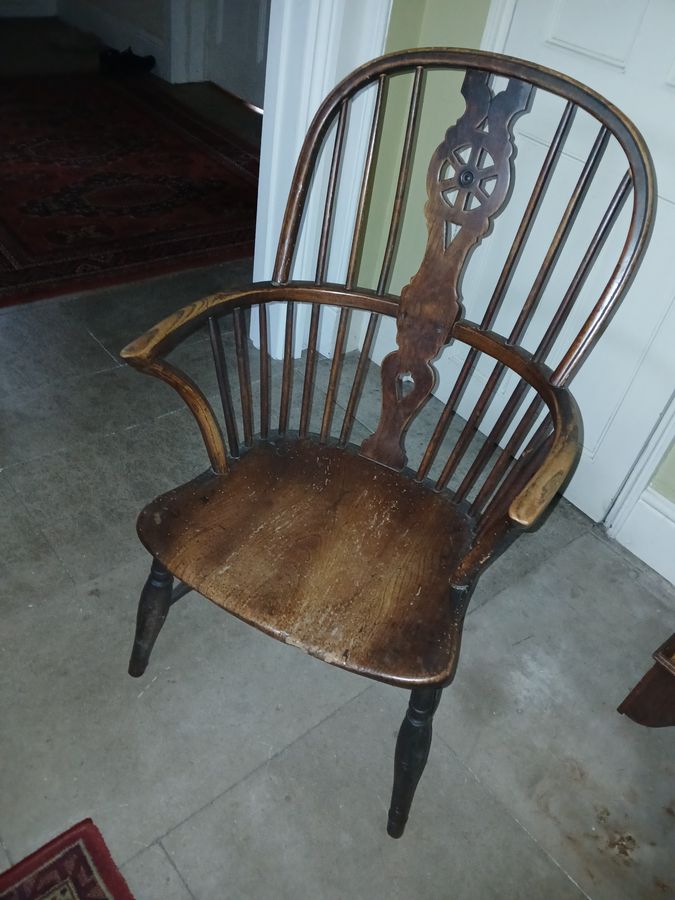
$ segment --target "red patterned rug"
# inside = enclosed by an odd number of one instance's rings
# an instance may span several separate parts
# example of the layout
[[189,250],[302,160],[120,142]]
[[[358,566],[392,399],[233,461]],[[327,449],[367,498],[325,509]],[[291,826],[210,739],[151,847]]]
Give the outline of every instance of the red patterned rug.
[[251,255],[253,246],[258,163],[256,151],[192,114],[154,85],[151,77],[119,82],[97,75],[79,74],[0,81],[0,306],[100,286]]
[[90,818],[74,826],[4,873],[0,874],[0,900],[135,900],[112,859],[100,833]]

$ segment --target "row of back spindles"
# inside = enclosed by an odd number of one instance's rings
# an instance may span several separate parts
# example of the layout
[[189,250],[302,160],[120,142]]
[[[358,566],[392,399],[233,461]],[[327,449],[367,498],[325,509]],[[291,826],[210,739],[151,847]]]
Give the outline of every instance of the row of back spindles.
[[[309,326],[304,355],[304,372],[299,372],[301,361],[293,356],[296,339],[298,304],[290,301],[286,305],[282,361],[276,361],[281,370],[279,386],[272,384],[273,361],[270,354],[268,313],[265,304],[258,305],[256,312],[260,345],[258,355],[258,372],[252,372],[250,360],[251,349],[246,329],[246,317],[243,309],[235,309],[233,313],[208,318],[208,328],[229,455],[238,458],[244,449],[252,445],[258,434],[263,440],[274,434],[282,437],[292,429],[301,438],[308,438],[317,395],[316,384],[317,364],[320,356],[317,346],[320,327],[321,304],[310,304]],[[336,417],[338,391],[341,385],[345,349],[351,321],[351,309],[343,308],[340,312],[320,420],[319,439],[323,444],[336,437],[341,447],[349,443],[359,401],[368,371],[372,349],[380,317],[377,313],[369,314],[353,378],[348,386],[349,395],[337,425],[340,435],[333,434]],[[299,421],[295,423],[292,416],[294,391],[299,391],[300,404]],[[254,411],[254,385],[257,381],[259,396],[258,409]],[[231,336],[231,352],[227,352],[223,333]],[[272,397],[278,397],[278,416],[274,415]],[[226,318],[231,318],[231,328],[223,327]],[[233,391],[233,377],[236,373],[236,389]]]
[[[295,436],[346,446],[349,442],[369,368],[380,315],[372,313],[364,323],[363,336],[350,380],[344,376],[344,360],[352,313],[347,307],[340,311],[326,382],[320,391],[316,384],[317,366],[320,356],[317,346],[321,325],[321,308],[319,304],[310,304],[308,332],[305,336],[308,348],[303,359],[293,358],[299,304],[288,302],[284,344],[285,350],[283,360],[275,361],[270,358],[267,313],[264,303],[252,312],[258,319],[260,342],[257,371],[252,370],[250,356],[252,352],[246,332],[246,317],[242,309],[234,310],[231,326],[227,331],[227,350],[220,318],[212,317],[208,324],[226,435],[230,456],[237,457],[253,444],[258,434],[261,438]],[[471,511],[477,515],[481,513],[494,493],[510,476],[517,460],[519,447],[531,431],[542,409],[542,402],[536,397],[509,440],[501,446],[495,429],[479,449],[469,470],[472,492]],[[458,500],[465,500],[470,490],[464,482],[451,490]],[[491,461],[492,469],[482,464],[480,473],[475,470],[475,460]],[[272,367],[280,371],[279,383],[272,384]],[[527,385],[522,381],[515,390],[527,394]],[[258,382],[258,403],[254,405],[255,381]],[[299,409],[292,404],[295,393],[299,400]],[[346,402],[338,403],[339,393],[346,398]],[[278,399],[278,419],[273,413]],[[315,423],[315,431],[310,430],[310,423]]]
[[[508,370],[502,363],[493,360],[487,379],[471,406],[468,391],[481,354],[470,347],[415,472],[420,482],[440,467],[435,483],[436,490],[449,489],[476,514],[499,507],[519,469],[516,461],[538,451],[551,434],[541,419],[543,403],[521,379],[504,400],[502,390]],[[294,390],[299,403],[297,434],[302,438],[312,434],[321,323],[321,305],[311,303],[307,336],[296,334],[297,303],[287,302],[277,411],[272,409],[272,362],[269,350],[269,329],[265,304],[257,309],[260,340],[259,365],[259,425],[257,431],[264,439],[273,433],[286,436],[292,427]],[[235,310],[233,326],[236,361],[228,370],[218,318],[211,318],[209,326],[229,450],[233,457],[254,440],[253,388],[243,310]],[[346,307],[340,312],[317,436],[321,443],[336,439],[344,447],[349,441],[370,362],[380,315],[369,313],[351,385],[345,386],[347,399],[339,417],[337,398],[343,375],[343,361],[352,314]],[[506,340],[513,345],[521,342],[541,305],[542,298],[600,166],[612,135],[606,126],[601,126],[520,309],[514,311],[515,320]],[[576,106],[569,100],[565,105],[479,326],[486,331],[492,329],[502,309],[575,120]],[[387,294],[401,231],[410,179],[423,92],[424,68],[418,65],[412,72],[411,91],[397,177],[393,188],[389,220],[382,228],[386,236],[374,294]],[[634,186],[627,172],[600,221],[584,255],[532,355],[537,362],[545,363],[568,321],[581,290]],[[326,180],[316,179],[315,189],[324,191],[319,239],[313,278],[317,287],[327,283],[337,200],[348,137],[351,97],[344,98],[335,109],[333,130],[325,132],[333,143]],[[367,225],[368,203],[385,112],[388,76],[380,75],[375,84],[372,114],[360,176],[343,286],[348,291],[358,287],[360,254]],[[300,231],[300,218],[291,226],[275,267],[274,280],[281,284],[290,281],[295,247]],[[564,355],[551,379],[564,385],[585,355],[583,341],[576,340]],[[438,459],[453,419],[460,431],[445,461]],[[241,430],[238,426],[230,380],[237,369]],[[304,371],[299,367],[293,352],[299,342],[305,350]],[[584,326],[592,325],[595,309]]]

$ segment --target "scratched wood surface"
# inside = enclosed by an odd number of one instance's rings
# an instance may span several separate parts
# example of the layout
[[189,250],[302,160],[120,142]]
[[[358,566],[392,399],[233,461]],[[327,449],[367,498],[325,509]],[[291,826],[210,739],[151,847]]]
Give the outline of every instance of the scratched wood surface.
[[470,522],[448,498],[348,451],[307,442],[261,444],[231,465],[230,474],[203,477],[156,499],[140,514],[139,532],[142,541],[171,572],[223,608],[268,633],[330,663],[397,685],[446,681],[452,672],[458,648],[457,612],[449,599],[449,576],[470,544]]
[[[532,85],[511,78],[506,88],[495,95],[489,85],[489,73],[471,70],[465,76],[462,88],[467,108],[458,122],[447,130],[445,137],[432,156],[427,175],[427,201],[425,209],[428,231],[426,251],[419,270],[402,292],[397,319],[397,348],[382,361],[382,414],[377,431],[363,443],[363,454],[397,469],[405,465],[404,433],[415,413],[428,399],[435,384],[435,373],[431,365],[449,339],[452,328],[460,313],[461,301],[459,283],[470,254],[476,248],[505,202],[512,179],[511,157],[513,153],[512,130],[515,121],[526,112],[533,93]],[[405,375],[412,381],[412,389],[404,395],[401,389],[401,378]]]
[[[182,396],[200,428],[211,471],[151,502],[139,516],[138,531],[154,562],[141,597],[129,672],[142,675],[171,605],[192,587],[240,619],[327,662],[412,691],[398,739],[387,833],[400,838],[429,752],[433,713],[456,670],[464,615],[478,577],[520,533],[540,520],[575,468],[582,422],[567,385],[598,339],[637,270],[651,233],[656,192],[653,168],[643,139],[629,120],[600,96],[565,76],[521,60],[469,50],[433,48],[391,54],[361,67],[342,81],[318,109],[298,160],[281,229],[272,282],[198,300],[163,321],[122,351],[129,364],[165,382]],[[467,259],[490,232],[517,180],[513,123],[530,112],[535,90],[557,94],[561,113],[494,286],[479,324],[464,319],[461,286]],[[421,267],[398,297],[389,292],[411,178],[427,72],[462,69],[466,110],[456,123],[438,122],[438,145],[428,169],[426,214],[428,241]],[[398,172],[391,189],[391,215],[375,224],[386,237],[376,287],[359,284],[359,265],[390,80],[399,74],[410,80],[411,90]],[[567,183],[553,230],[536,233],[545,194],[559,196],[555,176],[577,113],[596,119],[597,135],[571,189]],[[208,333],[218,391],[210,394],[165,356],[201,327]],[[380,323],[396,319],[396,346],[380,367],[379,418],[358,417]],[[344,172],[353,100],[372,86],[374,103],[362,169]],[[545,293],[572,231],[585,218],[591,225],[587,248],[548,308]],[[623,220],[626,228],[609,278],[583,309],[581,290],[613,230]],[[624,153],[626,167],[607,207],[596,209],[591,188],[610,144]],[[447,345],[459,363],[444,389],[445,403],[428,402],[436,380],[433,362]],[[534,278],[510,293],[527,241],[542,254]],[[300,239],[307,198],[318,190],[316,251]],[[350,236],[334,224],[341,186],[357,200]],[[529,353],[522,345],[542,304],[547,310],[540,341]],[[294,260],[299,243],[304,261],[313,282],[294,279]],[[553,360],[552,351],[575,318],[577,332]],[[512,303],[516,320],[510,330],[499,321],[504,302]],[[413,436],[421,455],[414,471],[405,467]],[[259,342],[255,348],[247,341],[248,321],[258,324]],[[358,334],[355,365],[345,365],[345,352]],[[344,271],[330,259],[336,232]],[[331,341],[329,375],[318,350]],[[415,430],[424,419],[428,432],[421,441]],[[365,312],[357,330],[349,320]],[[335,328],[325,327],[330,306]],[[315,168],[324,158],[326,178]]]
[[[176,575],[241,618],[326,660],[395,683],[441,684],[453,669],[459,626],[455,600],[519,534],[539,521],[572,472],[579,452],[580,416],[566,386],[607,324],[637,269],[650,237],[656,186],[648,150],[632,122],[597,94],[565,76],[524,61],[474,51],[437,48],[395,53],[365,65],[342,81],[318,109],[298,159],[281,231],[272,281],[198,300],[166,319],[121,351],[129,364],[166,382],[183,397],[199,426],[214,475],[153,502],[140,516],[140,533],[148,549]],[[516,181],[514,123],[528,114],[536,91],[549,91],[561,98],[561,114],[480,323],[463,318],[461,282],[468,258],[488,236]],[[388,292],[410,180],[427,72],[440,69],[463,70],[464,112],[457,122],[439,122],[438,144],[427,171],[427,247],[419,270],[397,298]],[[390,79],[403,73],[411,80],[410,100],[389,222],[380,223],[387,237],[376,288],[359,286],[359,264]],[[597,120],[598,131],[552,235],[536,238],[537,219],[547,191],[556,191],[555,173],[578,111]],[[558,364],[546,365],[601,251],[628,203],[632,209],[614,269]],[[595,224],[588,247],[552,310],[538,346],[529,354],[521,346],[572,229],[585,218]],[[407,430],[428,402],[437,377],[432,364],[446,345],[465,348],[414,473],[405,469]],[[395,317],[397,347],[382,361],[380,420],[369,426],[359,454],[350,444],[380,322]],[[200,327],[209,333],[219,394],[212,398],[166,357]],[[363,169],[342,178],[352,101],[371,85],[375,95]],[[344,281],[328,282],[339,189],[346,183],[358,196]],[[307,200],[312,190],[320,191],[321,218],[312,283],[293,280],[293,266]],[[543,258],[529,289],[516,299],[516,322],[505,336],[493,332],[527,244],[538,239]],[[612,140],[626,157],[626,170],[605,210],[589,205],[589,192]],[[320,337],[327,307],[333,307],[337,324],[325,392],[317,386]],[[285,304],[282,363],[272,359],[268,309]],[[350,383],[345,383],[343,357],[353,336],[349,316],[366,313]],[[248,313],[260,332],[260,350],[250,347],[246,334]],[[476,398],[460,417],[460,405],[478,371]],[[323,152],[328,165],[325,179],[312,177]],[[294,349],[305,348],[302,375]]]

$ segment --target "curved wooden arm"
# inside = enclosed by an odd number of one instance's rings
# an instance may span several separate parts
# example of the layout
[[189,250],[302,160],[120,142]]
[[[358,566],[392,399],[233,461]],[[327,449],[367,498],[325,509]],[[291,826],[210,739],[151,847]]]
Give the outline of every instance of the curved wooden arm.
[[307,302],[363,308],[388,315],[395,315],[398,307],[395,300],[365,292],[345,292],[343,287],[304,285],[283,286],[266,283],[259,283],[244,290],[210,295],[179,310],[124,347],[120,355],[127,363],[141,371],[162,380],[177,391],[192,413],[199,427],[214,471],[223,473],[228,471],[227,455],[222,434],[212,409],[203,393],[186,374],[159,357],[169,352],[213,315],[221,315],[232,309],[262,303],[288,301]]
[[199,427],[213,470],[217,473],[223,474],[229,470],[223,436],[212,409],[203,393],[185,373],[165,361],[157,360],[145,360],[134,357],[127,357],[129,364],[149,375],[159,378],[177,391],[192,413]]
[[119,356],[131,363],[153,359],[172,350],[186,337],[202,325],[210,316],[223,314],[231,309],[262,303],[294,301],[355,308],[395,316],[398,309],[397,300],[366,291],[345,291],[344,287],[325,285],[320,287],[295,283],[291,286],[257,283],[249,288],[240,291],[216,293],[194,302],[161,321],[155,326],[123,348]]
[[552,444],[540,467],[514,499],[509,507],[508,514],[511,520],[527,528],[532,527],[543,514],[574,468],[580,452],[580,414],[575,401],[566,389],[554,388],[556,396],[556,414],[554,418],[555,429]]
[[508,510],[508,516],[514,523],[528,528],[534,525],[544,512],[574,467],[580,451],[581,419],[577,405],[568,389],[550,384],[551,373],[548,367],[533,359],[531,355],[521,348],[509,344],[500,336],[492,332],[485,331],[475,324],[461,320],[454,326],[453,335],[463,342],[468,344],[500,361],[518,374],[536,390],[546,404],[551,414],[554,430],[552,443],[541,465],[512,501]]

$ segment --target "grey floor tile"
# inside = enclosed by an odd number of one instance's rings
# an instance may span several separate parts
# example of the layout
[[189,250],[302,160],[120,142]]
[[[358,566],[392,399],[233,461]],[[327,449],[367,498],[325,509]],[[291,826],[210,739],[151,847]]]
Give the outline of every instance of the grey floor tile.
[[480,578],[471,603],[470,614],[485,603],[489,602],[502,590],[514,584],[520,579],[580,536],[592,531],[592,522],[575,507],[563,498],[559,498],[556,504],[543,522],[535,530],[521,534],[504,554],[495,561]]
[[169,834],[162,841],[196,898],[299,898],[451,898],[455,900],[534,897],[578,898],[579,891],[439,741],[432,751],[428,771],[422,781],[407,832],[399,842],[387,837],[385,829],[395,736],[404,708],[404,693],[376,685]]
[[2,549],[0,560],[0,581],[2,585],[2,607],[4,611],[28,604],[40,604],[48,600],[54,592],[72,583],[72,578],[41,530],[31,518],[21,499],[12,488],[7,473],[3,471],[0,475],[0,542]]
[[135,530],[136,519],[143,506],[157,495],[195,476],[208,467],[208,460],[196,425],[188,411],[181,410],[152,421],[148,425],[92,439],[84,445],[54,453],[37,461],[7,468],[5,474],[25,504],[34,527],[38,527],[76,582],[86,581],[136,556],[140,547]]
[[12,863],[4,847],[0,846],[0,873],[11,867]]
[[3,617],[1,643],[3,686],[0,696],[0,721],[13,727],[0,729],[0,833],[11,856],[17,860],[74,821],[91,815],[103,832],[114,859],[121,865],[311,728],[364,688],[363,679],[337,671],[240,623],[195,594],[175,606],[156,645],[152,663],[143,679],[131,679],[126,673],[138,594],[147,570],[146,560],[141,557],[97,580],[56,595],[42,609],[16,609]]
[[25,391],[77,376],[109,369],[119,364],[88,331],[82,324],[72,321],[62,305],[53,303],[36,311],[31,305],[9,308],[0,315],[0,395],[8,396],[17,392],[23,396]]
[[212,293],[232,289],[249,283],[252,272],[252,260],[244,259],[202,269],[184,271],[138,282],[85,293],[62,302],[70,319],[85,326],[115,357],[125,345],[165,318],[184,306]]
[[607,535],[600,526],[594,526],[594,535],[625,562],[635,573],[636,579],[639,585],[651,593],[671,603],[673,609],[675,609],[675,585],[670,582],[629,551]]
[[191,900],[191,896],[175,868],[160,845],[154,844],[136,856],[123,867],[121,871],[132,893],[139,900]]
[[154,378],[142,377],[128,367],[118,367],[107,371],[3,397],[0,401],[0,415],[2,423],[0,434],[0,464],[7,466],[41,458],[46,455],[65,448],[73,448],[85,442],[93,435],[113,432],[146,422],[150,418],[180,407],[181,401],[172,389]]
[[672,629],[672,605],[640,587],[634,568],[591,533],[585,533],[467,619],[463,652],[455,684],[449,689],[436,718],[436,734],[442,736],[464,762],[594,900],[670,896],[675,893],[675,834],[672,736],[665,730],[648,730],[617,714],[616,707],[648,667],[651,653]]

